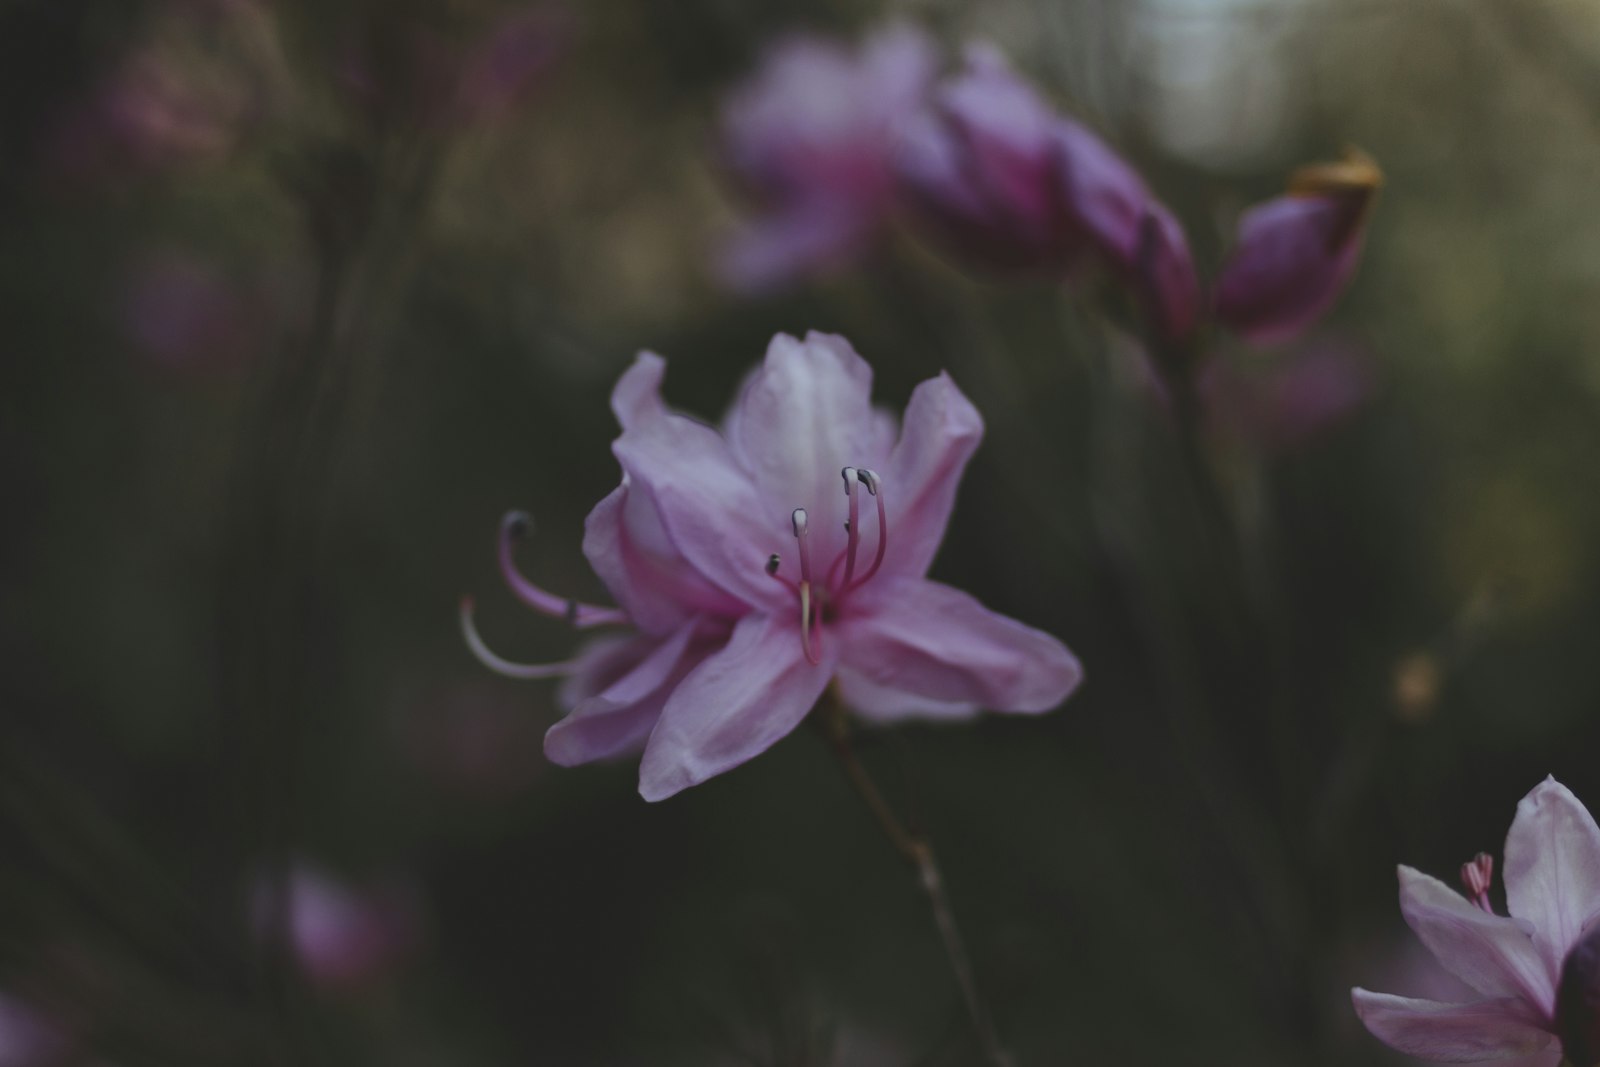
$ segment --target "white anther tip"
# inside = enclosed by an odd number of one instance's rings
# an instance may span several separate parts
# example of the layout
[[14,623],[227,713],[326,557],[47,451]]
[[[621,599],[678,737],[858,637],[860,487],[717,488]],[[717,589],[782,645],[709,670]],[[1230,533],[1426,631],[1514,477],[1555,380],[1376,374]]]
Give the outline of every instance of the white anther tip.
[[859,476],[871,494],[875,496],[877,495],[880,480],[878,474],[874,471],[862,467],[858,472]]
[[808,524],[808,519],[806,511],[802,508],[795,508],[792,514],[792,521],[794,534],[797,538],[803,535],[807,532]]

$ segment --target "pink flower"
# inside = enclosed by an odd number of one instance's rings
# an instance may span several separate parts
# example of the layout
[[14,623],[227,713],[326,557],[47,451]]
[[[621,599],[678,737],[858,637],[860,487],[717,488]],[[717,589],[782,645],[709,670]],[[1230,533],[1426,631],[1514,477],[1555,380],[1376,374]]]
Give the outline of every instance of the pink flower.
[[1366,405],[1377,385],[1372,353],[1352,339],[1328,335],[1303,344],[1248,374],[1236,364],[1218,360],[1209,363],[1199,372],[1198,389],[1209,425],[1222,435],[1268,451],[1287,452],[1312,441],[1352,418]]
[[1579,1047],[1596,1028],[1591,1000],[1599,973],[1591,964],[1594,953],[1588,928],[1600,908],[1600,830],[1585,807],[1563,786],[1549,777],[1520,802],[1505,844],[1505,891],[1510,918],[1493,913],[1488,896],[1493,863],[1484,853],[1461,870],[1470,900],[1434,878],[1406,866],[1399,867],[1401,908],[1407,922],[1442,965],[1483,998],[1458,1004],[1352,990],[1356,1013],[1375,1036],[1399,1051],[1440,1062],[1476,1062],[1547,1051],[1544,1063],[1553,1066],[1562,1059],[1564,1045],[1575,1062],[1592,1062],[1594,1047]]
[[897,130],[920,106],[935,67],[933,48],[923,34],[906,26],[892,26],[867,39],[855,54],[828,40],[804,36],[789,37],[768,53],[754,78],[735,91],[725,107],[722,126],[727,164],[764,208],[764,215],[734,237],[721,254],[719,273],[728,285],[745,290],[766,289],[808,272],[837,267],[870,243],[890,214],[893,199],[892,148]]
[[870,404],[871,370],[842,337],[812,333],[803,341],[779,334],[730,411],[722,432],[666,409],[659,392],[665,361],[644,353],[618,382],[611,404],[624,430],[612,447],[624,471],[621,485],[590,512],[583,551],[622,607],[607,609],[560,599],[522,578],[511,561],[510,538],[525,522],[512,515],[503,526],[500,561],[515,594],[538,611],[569,618],[577,627],[627,623],[637,633],[596,641],[571,664],[519,666],[493,656],[471,628],[471,601],[462,604],[467,640],[489,666],[517,677],[567,676],[563,697],[573,711],[546,734],[546,754],[567,766],[643,749],[639,792],[657,801],[751,759],[797,727],[832,681],[846,705],[870,720],[965,717],[980,709],[1037,713],[1058,706],[1081,679],[1078,662],[1057,639],[990,611],[968,595],[924,577],[943,536],[962,471],[983,435],[979,414],[945,374],[914,390],[902,423]]
[[418,923],[413,903],[403,891],[391,886],[375,888],[348,885],[310,864],[296,863],[284,880],[264,879],[259,883],[253,903],[255,924],[264,935],[280,929],[290,955],[308,980],[328,992],[353,990],[377,981],[394,970],[416,941]]
[[1029,84],[1014,73],[997,49],[976,43],[967,47],[967,70],[940,86],[929,108],[908,126],[895,161],[901,192],[918,219],[959,250],[993,265],[1068,272],[1094,256],[1125,280],[1166,336],[1183,337],[1195,327],[1200,309],[1200,283],[1182,227],[1134,169],[1089,128],[1054,111]]
[[1354,273],[1371,208],[1382,179],[1375,162],[1358,151],[1351,151],[1342,162],[1306,166],[1291,176],[1288,194],[1252,207],[1240,217],[1235,247],[1218,279],[1214,298],[1216,319],[1253,344],[1274,344],[1298,336],[1330,308]]

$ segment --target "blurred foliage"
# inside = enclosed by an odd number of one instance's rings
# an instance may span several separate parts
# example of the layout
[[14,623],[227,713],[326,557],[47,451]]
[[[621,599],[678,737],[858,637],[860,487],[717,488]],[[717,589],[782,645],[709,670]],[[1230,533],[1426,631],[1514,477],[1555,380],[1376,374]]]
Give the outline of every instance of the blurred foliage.
[[[837,330],[875,364],[879,400],[898,408],[915,382],[947,367],[989,420],[935,574],[1066,640],[1088,667],[1086,688],[1052,716],[872,736],[863,757],[936,842],[986,992],[1019,1063],[1390,1063],[1351,1017],[1348,986],[1378,985],[1405,947],[1391,872],[1402,861],[1442,875],[1501,839],[1517,798],[1548,772],[1599,804],[1600,452],[1600,16],[1576,0],[1236,0],[928,0],[900,3],[596,0],[559,12],[561,48],[511,107],[469,115],[451,107],[454,76],[513,5],[489,0],[324,5],[297,0],[6,0],[0,17],[0,324],[1,530],[0,987],[52,1013],[106,1063],[959,1064],[977,1057],[921,898],[817,740],[803,729],[756,762],[656,807],[637,799],[632,764],[558,770],[537,754],[555,710],[549,687],[486,679],[455,633],[457,596],[478,592],[482,626],[508,654],[563,659],[573,638],[500,594],[491,539],[502,511],[527,506],[540,525],[521,562],[551,588],[601,598],[578,549],[583,515],[617,481],[607,389],[638,348],[666,354],[673,403],[715,419],[774,331]],[[716,165],[717,100],[784,30],[855,34],[891,15],[924,22],[950,47],[980,34],[1137,162],[1215,265],[1242,206],[1277,191],[1292,167],[1358,143],[1388,175],[1359,277],[1324,330],[1370,356],[1377,385],[1364,411],[1323,435],[1280,449],[1211,428],[1218,500],[1197,491],[1171,426],[1086,289],[978,277],[905,238],[852,270],[760,300],[728,296],[712,283],[708,253],[740,209]],[[301,855],[349,878],[403,878],[422,902],[421,940],[402,967],[359,994],[323,996],[251,933],[247,902],[256,873]],[[1289,357],[1219,343],[1217,356],[1249,375]],[[1208,515],[1220,504],[1238,539],[1220,544]]]

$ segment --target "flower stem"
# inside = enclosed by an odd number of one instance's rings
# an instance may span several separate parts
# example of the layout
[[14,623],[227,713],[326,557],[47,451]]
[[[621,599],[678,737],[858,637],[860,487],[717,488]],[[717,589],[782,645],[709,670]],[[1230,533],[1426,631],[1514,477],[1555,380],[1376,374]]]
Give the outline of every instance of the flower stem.
[[1013,1067],[1014,1061],[1002,1045],[986,1005],[979,992],[970,959],[944,887],[943,877],[930,844],[923,836],[908,829],[893,810],[855,753],[843,705],[830,696],[819,710],[819,722],[831,748],[855,791],[863,800],[898,853],[916,871],[920,885],[929,902],[940,938],[986,1059],[995,1067]]

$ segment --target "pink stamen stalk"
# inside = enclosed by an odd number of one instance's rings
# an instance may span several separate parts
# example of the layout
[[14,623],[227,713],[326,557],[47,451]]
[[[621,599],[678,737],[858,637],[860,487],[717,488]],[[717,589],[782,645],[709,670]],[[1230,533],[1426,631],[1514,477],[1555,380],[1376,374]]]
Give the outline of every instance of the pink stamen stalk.
[[1460,874],[1468,895],[1481,909],[1492,914],[1492,907],[1488,895],[1492,880],[1494,862],[1491,854],[1479,852],[1470,863],[1463,864]]
[[813,607],[811,594],[812,589],[808,534],[808,517],[804,509],[796,508],[792,514],[793,531],[799,546],[801,577],[799,588],[801,615],[801,638],[803,651],[808,662],[815,665],[821,662],[812,638],[812,619]]
[[[849,588],[854,574],[859,543],[859,499],[855,490],[861,478],[856,468],[846,466],[841,472],[845,485],[845,491],[848,501],[847,544],[845,551],[845,570],[840,588]],[[832,576],[830,572],[830,586]]]
[[584,603],[552,594],[530,581],[517,569],[513,556],[513,543],[532,527],[532,519],[526,513],[513,511],[505,514],[500,526],[498,556],[501,572],[512,592],[522,603],[548,616],[565,619],[577,629],[586,629],[603,625],[625,624],[628,620],[622,610]]
[[885,502],[882,490],[882,482],[876,472],[863,468],[858,471],[861,482],[875,499],[878,519],[878,539],[874,558],[868,570],[853,583],[847,583],[841,592],[847,593],[865,584],[878,572],[885,558],[888,534]]
[[507,677],[526,680],[565,676],[575,668],[572,662],[561,662],[546,664],[521,664],[504,659],[489,649],[476,629],[473,619],[474,603],[472,597],[463,597],[460,606],[460,623],[464,639],[470,651],[484,665],[492,671]]

